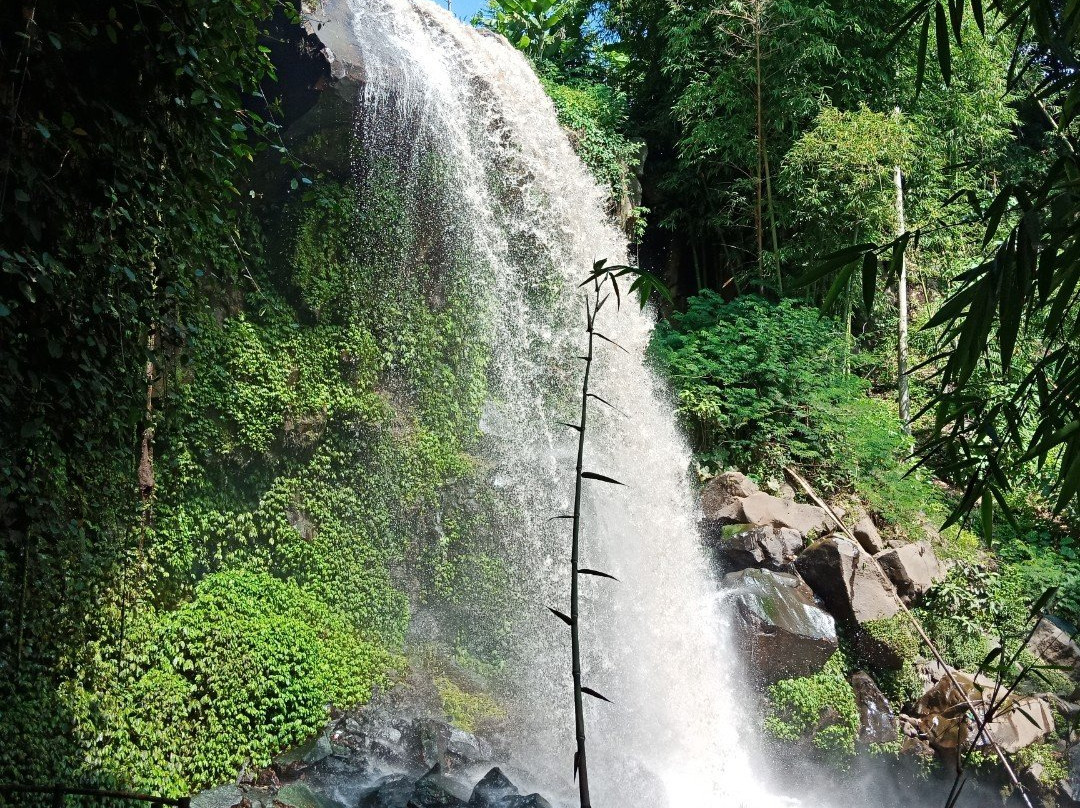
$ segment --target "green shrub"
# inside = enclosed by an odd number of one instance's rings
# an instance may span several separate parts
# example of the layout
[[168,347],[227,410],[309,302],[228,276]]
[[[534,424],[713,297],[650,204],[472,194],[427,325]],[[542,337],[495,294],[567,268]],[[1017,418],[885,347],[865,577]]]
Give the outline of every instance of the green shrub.
[[855,743],[859,729],[859,716],[855,695],[847,678],[845,657],[839,651],[833,655],[820,672],[808,677],[783,680],[769,687],[765,727],[776,739],[791,742],[809,739],[815,749],[819,750],[826,759],[841,765],[855,755]]
[[453,725],[468,732],[476,732],[481,722],[505,718],[507,714],[504,708],[486,694],[464,690],[447,677],[437,677],[434,681],[442,702],[443,709]]
[[820,491],[831,492],[841,489],[855,492],[886,519],[911,535],[922,535],[921,513],[935,511],[938,495],[922,474],[907,475],[911,441],[901,433],[894,403],[869,397],[867,385],[855,375],[845,375],[846,340],[839,323],[790,299],[774,303],[749,295],[728,302],[708,289],[687,302],[687,310],[658,325],[649,350],[677,392],[680,413],[690,431],[698,461],[715,470],[733,466],[763,477],[780,476],[780,466],[793,463],[801,468]]
[[1014,761],[1019,769],[1027,770],[1037,763],[1044,768],[1038,780],[1041,785],[1049,787],[1069,777],[1068,760],[1050,743],[1037,743],[1024,748],[1014,755]]
[[629,191],[629,178],[631,169],[640,159],[641,145],[629,139],[623,134],[627,113],[627,104],[625,96],[604,83],[594,83],[580,80],[564,81],[549,77],[542,77],[542,82],[556,109],[560,124],[569,131],[575,150],[601,184],[611,189],[612,199],[618,203]]
[[89,744],[93,766],[120,779],[145,788],[162,788],[180,796],[231,778],[242,765],[265,766],[273,755],[313,734],[325,721],[327,704],[345,706],[366,702],[375,687],[389,684],[391,671],[403,663],[381,647],[365,641],[339,615],[298,586],[263,573],[237,570],[210,575],[197,587],[194,600],[169,613],[142,612],[133,623],[123,679],[114,680],[101,703],[105,725],[84,729],[104,734],[104,742]]

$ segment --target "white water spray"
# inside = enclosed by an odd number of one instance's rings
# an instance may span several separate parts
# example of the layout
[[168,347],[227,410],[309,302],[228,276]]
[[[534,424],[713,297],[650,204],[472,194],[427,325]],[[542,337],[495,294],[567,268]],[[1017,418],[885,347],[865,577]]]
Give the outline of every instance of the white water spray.
[[[406,176],[434,148],[450,167],[458,215],[455,223],[431,222],[432,227],[457,227],[479,266],[477,316],[489,325],[491,391],[481,426],[493,483],[517,508],[505,550],[519,578],[525,610],[518,622],[522,645],[516,667],[514,763],[571,794],[573,727],[568,634],[546,607],[566,609],[569,531],[567,521],[548,522],[548,516],[569,510],[573,484],[574,435],[556,423],[573,419],[584,340],[584,310],[578,284],[598,258],[624,263],[627,243],[603,212],[604,195],[575,154],[528,62],[502,39],[470,29],[427,0],[349,0],[366,88],[358,127],[359,161],[370,160],[372,151],[391,156]],[[601,314],[598,328],[627,351],[603,343],[595,367],[595,390],[618,410],[596,406],[587,435],[586,467],[625,482],[625,489],[589,483],[585,506],[583,564],[618,575],[620,583],[590,578],[583,581],[583,642],[586,684],[606,694],[614,704],[589,701],[586,718],[593,797],[596,806],[767,806],[781,803],[757,787],[743,733],[752,722],[740,714],[739,668],[728,640],[720,596],[698,542],[696,503],[686,476],[690,458],[666,395],[642,361],[651,328],[650,317],[626,299],[620,312],[610,303]]]

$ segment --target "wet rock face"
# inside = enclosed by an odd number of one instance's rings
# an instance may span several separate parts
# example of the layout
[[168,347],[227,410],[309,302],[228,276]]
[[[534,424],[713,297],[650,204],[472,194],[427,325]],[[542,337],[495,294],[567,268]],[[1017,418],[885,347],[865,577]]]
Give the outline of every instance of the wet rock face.
[[895,742],[898,738],[898,725],[889,702],[870,676],[861,670],[851,675],[850,682],[855,695],[860,717],[860,729],[858,740],[864,744],[881,744]]
[[192,800],[193,808],[551,808],[546,799],[538,794],[523,795],[498,767],[492,769],[474,786],[477,765],[489,764],[495,754],[488,741],[432,717],[411,718],[393,711],[367,708],[332,721],[318,736],[278,757],[272,765],[243,779],[240,784],[203,793]]
[[804,539],[802,534],[789,528],[755,527],[725,537],[722,531],[708,533],[705,541],[713,546],[725,570],[733,572],[752,567],[762,567],[775,571],[790,571],[796,555],[803,547]]
[[893,595],[888,584],[879,573],[873,559],[859,547],[850,541],[834,537],[828,537],[815,543],[801,553],[796,560],[795,567],[798,572],[837,619],[854,625],[890,617],[898,613],[900,606]]
[[829,614],[817,606],[809,589],[795,576],[763,570],[749,569],[725,576],[725,584],[736,592],[732,596],[735,609],[736,629],[741,635],[753,666],[764,681],[771,684],[782,679],[811,675],[821,669],[838,647],[835,622]]

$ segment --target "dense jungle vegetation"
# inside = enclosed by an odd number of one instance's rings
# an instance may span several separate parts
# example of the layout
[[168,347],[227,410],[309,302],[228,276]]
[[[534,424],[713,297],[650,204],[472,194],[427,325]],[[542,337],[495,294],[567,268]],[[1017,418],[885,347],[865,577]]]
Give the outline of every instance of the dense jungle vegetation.
[[[413,611],[428,604],[462,612],[478,630],[451,640],[456,664],[477,671],[499,666],[511,607],[477,609],[498,600],[507,571],[489,547],[500,504],[478,489],[474,460],[486,358],[471,338],[470,253],[421,230],[391,165],[355,181],[335,161],[282,137],[304,102],[274,80],[279,56],[305,48],[293,7],[270,0],[94,0],[39,5],[29,0],[0,10],[0,783],[80,781],[187,795],[306,738],[325,721],[325,706],[358,704],[405,675],[404,641]],[[580,154],[604,185],[644,267],[666,278],[678,301],[657,326],[650,358],[672,383],[702,478],[735,466],[778,489],[785,465],[797,468],[826,496],[873,512],[888,532],[934,539],[940,555],[958,562],[922,608],[924,622],[953,665],[975,667],[999,634],[1020,629],[1029,604],[1057,586],[1056,614],[1080,624],[1080,245],[1076,235],[1078,7],[1049,0],[851,3],[847,0],[494,0],[475,22],[504,34],[531,58]],[[780,683],[772,700],[800,704],[801,719],[768,719],[777,737],[798,736],[827,709],[850,719],[849,648],[814,678]],[[451,669],[436,678],[448,713],[467,728],[499,707]],[[819,748],[849,754],[851,734],[830,729]],[[907,698],[911,671],[892,671],[890,698]],[[881,627],[892,643],[916,642],[895,626]],[[443,167],[434,159],[423,167],[437,185]]]

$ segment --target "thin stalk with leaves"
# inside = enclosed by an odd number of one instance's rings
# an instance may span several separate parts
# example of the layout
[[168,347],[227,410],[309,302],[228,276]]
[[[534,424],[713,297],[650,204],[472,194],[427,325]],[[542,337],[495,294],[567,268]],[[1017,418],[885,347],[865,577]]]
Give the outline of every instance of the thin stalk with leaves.
[[[670,302],[671,296],[665,285],[650,273],[627,266],[607,266],[603,259],[595,263],[592,272],[580,286],[592,286],[591,294],[587,291],[585,300],[587,344],[586,353],[580,357],[585,363],[581,391],[580,420],[576,423],[562,423],[578,433],[573,512],[553,518],[572,520],[570,615],[550,607],[551,612],[570,627],[576,746],[574,758],[574,773],[579,789],[580,808],[591,808],[586,749],[586,736],[583,704],[585,695],[604,701],[611,701],[597,691],[583,684],[581,654],[580,576],[585,575],[617,580],[614,576],[599,570],[581,567],[582,511],[583,481],[590,480],[613,485],[624,485],[614,478],[585,469],[585,441],[590,399],[609,406],[613,405],[589,389],[597,338],[625,351],[618,343],[596,330],[596,316],[614,293],[616,305],[621,307],[621,293],[616,278],[629,274],[637,276],[629,290],[639,292],[642,308],[655,292]],[[612,291],[604,293],[609,283]]]

